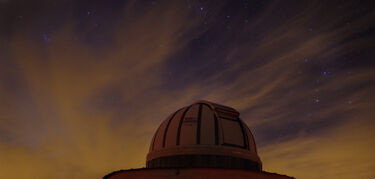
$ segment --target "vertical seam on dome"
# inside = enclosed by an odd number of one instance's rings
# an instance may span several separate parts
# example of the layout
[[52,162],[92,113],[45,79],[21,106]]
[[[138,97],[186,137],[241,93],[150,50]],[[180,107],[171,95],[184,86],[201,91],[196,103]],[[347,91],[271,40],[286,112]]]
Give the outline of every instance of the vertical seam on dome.
[[216,115],[214,112],[214,117],[215,131],[215,144],[218,145],[219,145],[219,141],[218,126],[218,120]]
[[165,148],[166,140],[166,135],[170,124],[172,120],[175,116],[181,109],[178,110],[172,115],[167,124],[166,128],[164,132],[163,141],[163,146],[161,147]]
[[246,133],[246,129],[244,128],[244,124],[242,122],[240,118],[238,118],[238,120],[240,124],[241,130],[243,134],[244,144],[244,148],[249,150],[248,137]]
[[187,107],[184,112],[180,119],[177,133],[176,145],[179,145],[180,143],[180,137],[181,129],[184,117],[185,117],[187,111],[190,109],[191,105]]
[[201,123],[202,109],[203,105],[201,104],[199,104],[198,118],[197,121],[198,119],[197,124],[197,132],[196,137],[197,135],[197,142],[195,143],[200,144],[200,138],[201,132],[200,134],[201,127]]

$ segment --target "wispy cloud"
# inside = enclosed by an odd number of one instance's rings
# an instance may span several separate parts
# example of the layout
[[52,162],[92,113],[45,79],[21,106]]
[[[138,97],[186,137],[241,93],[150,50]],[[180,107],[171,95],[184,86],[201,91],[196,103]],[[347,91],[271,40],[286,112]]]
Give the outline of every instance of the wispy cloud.
[[[112,20],[109,28],[93,25],[81,32],[84,22],[77,18],[74,10],[66,11],[66,19],[54,30],[47,33],[36,27],[30,17],[19,17],[0,34],[7,46],[0,46],[0,69],[0,178],[97,178],[115,170],[143,167],[149,143],[154,132],[163,119],[176,110],[199,99],[206,99],[232,106],[241,112],[241,116],[251,128],[258,144],[260,156],[267,171],[282,173],[301,178],[372,178],[374,165],[372,123],[374,102],[374,70],[370,61],[373,52],[356,56],[356,52],[368,50],[373,39],[368,37],[366,29],[373,15],[365,12],[361,15],[335,18],[346,9],[352,8],[352,3],[343,3],[340,9],[329,3],[322,5],[312,2],[291,7],[284,7],[282,2],[278,1],[259,7],[259,12],[245,20],[248,10],[229,15],[227,7],[220,3],[216,7],[204,6],[204,13],[199,2],[150,3],[147,7],[138,1],[132,1],[122,6],[122,14]],[[87,39],[95,39],[96,35],[104,35],[106,40],[98,38],[99,43],[89,43]],[[284,14],[283,8],[291,8],[290,13]],[[97,14],[96,10],[90,10],[90,17]],[[44,42],[44,36],[49,38],[49,43]]]
[[369,136],[374,136],[375,134],[371,127],[373,124],[356,119],[358,121],[345,123],[344,125],[332,128],[315,136],[305,137],[298,137],[289,141],[271,145],[264,147],[259,150],[260,155],[263,157],[264,169],[287,174],[300,178],[371,178],[375,175],[374,171],[375,163],[373,162],[375,156],[371,149],[375,146],[374,140]]

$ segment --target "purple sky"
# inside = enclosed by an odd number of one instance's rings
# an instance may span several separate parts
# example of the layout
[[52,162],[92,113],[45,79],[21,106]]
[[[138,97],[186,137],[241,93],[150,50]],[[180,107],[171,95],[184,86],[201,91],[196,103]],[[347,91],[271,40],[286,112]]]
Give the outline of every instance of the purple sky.
[[0,178],[99,178],[114,170],[143,167],[151,138],[157,127],[170,113],[199,99],[204,99],[230,106],[237,109],[254,134],[260,156],[265,170],[285,174],[299,178],[375,178],[374,129],[375,81],[374,56],[375,15],[372,1],[260,1],[240,0],[222,1],[190,0],[160,1],[142,0],[138,1],[98,0],[93,1],[53,0],[0,0]]

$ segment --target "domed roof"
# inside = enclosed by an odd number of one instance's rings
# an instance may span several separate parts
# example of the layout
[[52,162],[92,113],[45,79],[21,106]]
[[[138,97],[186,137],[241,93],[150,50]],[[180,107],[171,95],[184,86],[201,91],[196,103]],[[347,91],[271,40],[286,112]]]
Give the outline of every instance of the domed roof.
[[261,162],[257,154],[255,142],[252,134],[248,127],[239,117],[239,112],[230,107],[202,100],[196,102],[189,106],[183,107],[172,114],[165,120],[162,123],[157,130],[152,140],[146,162],[147,168],[192,168],[196,167],[213,168],[233,168],[253,170],[261,170]]

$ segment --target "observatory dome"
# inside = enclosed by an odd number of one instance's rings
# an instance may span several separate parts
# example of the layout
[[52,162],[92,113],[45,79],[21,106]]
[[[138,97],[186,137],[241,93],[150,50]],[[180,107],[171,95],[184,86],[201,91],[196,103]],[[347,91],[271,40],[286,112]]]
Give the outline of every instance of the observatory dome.
[[230,107],[213,103],[208,101],[201,100],[180,109],[173,113],[163,121],[157,130],[152,140],[147,158],[146,164],[147,168],[219,168],[240,169],[261,171],[262,164],[258,156],[254,139],[252,134],[248,127],[239,117],[239,112]]

